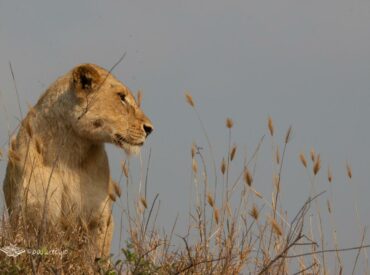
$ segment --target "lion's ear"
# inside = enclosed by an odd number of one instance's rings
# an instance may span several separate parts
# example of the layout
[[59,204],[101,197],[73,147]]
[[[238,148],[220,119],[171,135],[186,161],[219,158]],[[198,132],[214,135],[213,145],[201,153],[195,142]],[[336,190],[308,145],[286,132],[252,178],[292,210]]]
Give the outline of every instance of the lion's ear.
[[74,69],[72,73],[73,81],[74,86],[77,92],[83,91],[86,92],[92,92],[99,82],[100,78],[100,76],[98,72],[93,66],[88,64],[84,64],[79,66]]

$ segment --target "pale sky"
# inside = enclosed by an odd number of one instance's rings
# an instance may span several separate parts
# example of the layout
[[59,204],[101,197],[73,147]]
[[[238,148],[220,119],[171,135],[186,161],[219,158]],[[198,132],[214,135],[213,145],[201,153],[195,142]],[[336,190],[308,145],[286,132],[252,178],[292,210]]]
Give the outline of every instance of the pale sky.
[[[285,0],[263,1],[259,0],[147,1],[49,1],[0,1],[0,144],[5,152],[9,129],[14,129],[20,117],[9,67],[12,63],[24,112],[56,78],[80,63],[89,62],[98,64],[109,69],[125,51],[126,57],[113,73],[134,91],[143,90],[144,95],[143,108],[154,124],[155,131],[143,149],[142,158],[145,163],[150,147],[152,151],[149,190],[149,198],[153,199],[156,193],[160,193],[161,207],[159,225],[170,227],[178,213],[182,218],[178,230],[187,222],[187,213],[189,208],[191,179],[190,147],[193,141],[207,149],[206,142],[195,114],[184,101],[184,92],[189,91],[193,96],[212,142],[218,167],[226,151],[228,133],[224,125],[226,117],[234,119],[233,141],[239,145],[238,157],[241,164],[244,150],[251,153],[262,135],[267,133],[267,117],[271,115],[275,123],[280,144],[289,125],[293,126],[293,138],[288,148],[282,183],[284,206],[292,217],[308,197],[310,188],[306,173],[297,159],[301,151],[308,153],[311,147],[321,154],[323,170],[320,176],[320,190],[327,190],[326,173],[328,163],[332,164],[335,182],[332,190],[339,240],[344,247],[360,242],[358,234],[346,234],[356,225],[354,203],[356,197],[362,223],[369,226],[370,216],[370,122],[370,0]],[[267,136],[260,153],[255,179],[256,189],[269,198],[271,194],[271,141]],[[112,177],[118,180],[120,173],[120,161],[125,158],[118,148],[108,145]],[[353,166],[353,186],[349,186],[345,176],[346,160]],[[3,179],[6,162],[0,161],[0,180]],[[324,208],[330,192],[320,201]],[[139,158],[133,158],[132,165],[139,165]]]

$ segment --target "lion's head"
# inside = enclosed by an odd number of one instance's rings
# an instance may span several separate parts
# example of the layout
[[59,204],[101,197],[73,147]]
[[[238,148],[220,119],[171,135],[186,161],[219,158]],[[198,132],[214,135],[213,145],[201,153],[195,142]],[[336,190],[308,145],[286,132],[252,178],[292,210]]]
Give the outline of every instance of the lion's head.
[[71,73],[71,90],[77,102],[71,115],[72,119],[72,127],[77,134],[97,143],[104,143],[106,142],[115,144],[126,151],[126,153],[137,153],[149,134],[154,130],[151,122],[138,105],[134,97],[128,88],[114,77],[110,72],[96,65],[90,64],[84,64],[74,68]]

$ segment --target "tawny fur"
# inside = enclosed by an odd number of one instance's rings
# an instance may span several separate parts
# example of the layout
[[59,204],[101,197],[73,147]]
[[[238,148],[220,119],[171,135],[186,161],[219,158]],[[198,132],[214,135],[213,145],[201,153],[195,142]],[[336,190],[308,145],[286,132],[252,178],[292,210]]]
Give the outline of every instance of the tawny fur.
[[107,71],[96,65],[83,63],[55,81],[40,98],[36,105],[32,108],[22,122],[17,136],[12,139],[9,151],[9,161],[4,182],[4,192],[7,206],[12,223],[17,225],[20,219],[38,228],[45,212],[49,226],[84,225],[102,255],[109,255],[113,231],[112,204],[118,189],[111,180],[107,156],[103,143],[113,143],[130,153],[137,152],[152,129],[152,124],[139,107],[128,88]]

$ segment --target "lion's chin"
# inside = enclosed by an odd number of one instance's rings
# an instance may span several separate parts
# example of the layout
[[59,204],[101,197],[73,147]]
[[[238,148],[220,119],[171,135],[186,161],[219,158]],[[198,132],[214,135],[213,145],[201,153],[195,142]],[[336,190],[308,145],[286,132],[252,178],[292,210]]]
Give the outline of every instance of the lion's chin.
[[138,155],[140,153],[141,147],[141,146],[126,144],[128,143],[125,143],[121,146],[118,147],[122,148],[125,152],[126,154],[130,156],[131,155]]
[[123,136],[119,134],[115,134],[114,139],[114,144],[124,150],[127,155],[136,155],[140,152],[141,146],[144,144],[142,143],[134,144],[127,142],[127,141]]

